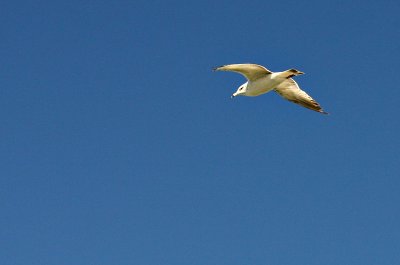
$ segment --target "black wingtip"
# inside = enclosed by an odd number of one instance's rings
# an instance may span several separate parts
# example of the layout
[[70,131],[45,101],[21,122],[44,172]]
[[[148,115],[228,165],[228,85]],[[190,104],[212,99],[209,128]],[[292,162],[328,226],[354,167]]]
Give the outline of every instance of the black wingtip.
[[218,71],[218,69],[226,65],[221,65],[213,68],[211,69],[214,71]]

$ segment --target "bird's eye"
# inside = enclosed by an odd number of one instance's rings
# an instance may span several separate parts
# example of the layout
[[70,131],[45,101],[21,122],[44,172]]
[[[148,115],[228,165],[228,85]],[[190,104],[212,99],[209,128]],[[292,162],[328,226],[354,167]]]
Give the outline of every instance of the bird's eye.
[[242,87],[238,90],[242,90],[244,88]]

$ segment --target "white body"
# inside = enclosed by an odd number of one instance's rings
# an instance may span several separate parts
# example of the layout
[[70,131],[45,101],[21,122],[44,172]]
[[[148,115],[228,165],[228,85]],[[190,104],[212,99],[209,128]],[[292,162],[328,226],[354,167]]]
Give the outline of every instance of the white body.
[[277,72],[258,79],[254,81],[249,81],[242,85],[246,87],[245,91],[246,91],[245,95],[248,96],[258,96],[262,94],[266,93],[272,90],[278,86],[281,83],[286,80],[286,77],[283,77],[279,75],[283,72]]

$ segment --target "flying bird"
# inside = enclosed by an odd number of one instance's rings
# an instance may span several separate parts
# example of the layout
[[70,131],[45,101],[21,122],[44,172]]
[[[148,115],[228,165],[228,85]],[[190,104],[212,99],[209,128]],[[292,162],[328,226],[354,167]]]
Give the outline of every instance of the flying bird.
[[320,113],[327,114],[315,100],[305,92],[299,88],[298,84],[291,78],[305,73],[295,69],[291,69],[281,72],[273,72],[260,65],[254,64],[230,64],[217,67],[212,70],[217,71],[228,71],[240,73],[247,78],[247,82],[238,87],[236,92],[232,94],[231,98],[238,96],[258,96],[273,90],[286,99],[302,106]]

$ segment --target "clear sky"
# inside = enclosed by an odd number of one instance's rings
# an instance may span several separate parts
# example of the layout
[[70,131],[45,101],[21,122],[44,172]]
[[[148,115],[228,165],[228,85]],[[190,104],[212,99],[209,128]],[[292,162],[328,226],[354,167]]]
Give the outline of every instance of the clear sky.
[[[334,265],[339,264],[392,265],[400,262],[400,122],[399,118],[400,78],[400,1],[136,1],[2,1],[0,5],[1,59],[0,82],[0,264],[5,265],[108,265],[112,264],[165,265],[258,265],[273,264],[296,265]],[[319,102],[330,115],[322,115],[284,100],[273,92],[256,98],[239,97],[231,100],[230,96],[245,79],[236,73],[211,72],[213,66],[245,62],[259,63],[274,71],[296,68],[307,73],[296,78],[300,86]]]

